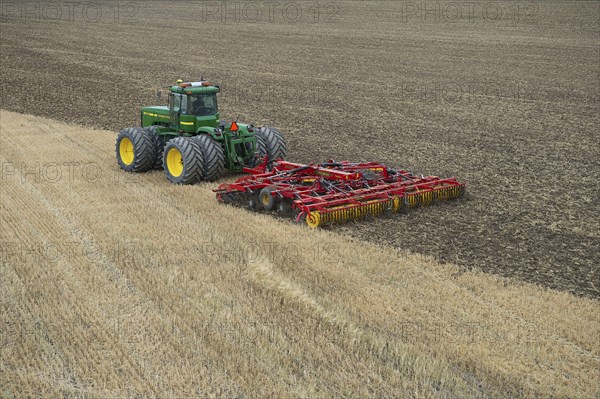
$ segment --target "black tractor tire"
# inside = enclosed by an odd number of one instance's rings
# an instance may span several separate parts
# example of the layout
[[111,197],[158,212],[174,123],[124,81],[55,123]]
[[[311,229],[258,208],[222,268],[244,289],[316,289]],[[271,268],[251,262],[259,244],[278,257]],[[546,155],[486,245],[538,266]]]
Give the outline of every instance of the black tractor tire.
[[[263,136],[257,134],[255,135],[256,141],[256,152],[254,158],[250,164],[250,167],[255,167],[259,165],[262,161],[265,155],[267,155],[267,147],[266,142]],[[270,157],[269,160],[271,161]]]
[[177,137],[168,141],[164,148],[163,155],[163,167],[169,181],[176,184],[194,184],[201,180],[204,172],[203,167],[204,163],[202,151],[196,141],[188,137]]
[[207,134],[200,134],[192,138],[198,145],[202,151],[204,163],[203,166],[203,179],[209,181],[213,181],[221,177],[225,171],[225,153],[223,148],[220,144]]
[[258,128],[255,135],[257,139],[257,152],[261,158],[262,157],[267,154],[270,163],[278,159],[282,159],[285,160],[287,153],[287,149],[284,137],[279,131],[271,127],[262,127]]
[[129,127],[120,131],[116,141],[116,156],[119,166],[124,170],[131,172],[144,172],[152,169],[154,163],[155,149],[155,141],[150,133],[141,128]]
[[153,169],[161,169],[163,162],[163,151],[165,143],[164,143],[162,138],[156,133],[161,126],[156,125],[144,127],[144,130],[149,132],[153,138],[155,145],[155,159]]

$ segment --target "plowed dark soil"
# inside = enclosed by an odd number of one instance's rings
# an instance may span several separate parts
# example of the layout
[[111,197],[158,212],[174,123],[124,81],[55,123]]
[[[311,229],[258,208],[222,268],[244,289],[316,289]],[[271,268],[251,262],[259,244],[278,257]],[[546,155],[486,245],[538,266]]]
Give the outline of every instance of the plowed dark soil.
[[[340,233],[433,256],[469,268],[513,277],[590,297],[600,297],[599,247],[599,193],[600,57],[599,2],[538,2],[514,9],[503,3],[488,3],[503,10],[499,20],[478,9],[454,22],[441,11],[425,18],[401,2],[345,2],[322,4],[317,15],[307,2],[295,3],[304,11],[298,21],[276,9],[271,18],[265,11],[254,23],[250,14],[222,15],[200,3],[143,2],[117,17],[106,10],[96,23],[76,14],[72,21],[65,16],[57,20],[4,10],[0,27],[0,84],[4,109],[115,130],[138,123],[138,108],[157,102],[155,91],[177,79],[208,78],[223,85],[220,107],[225,117],[279,127],[288,138],[290,159],[301,162],[331,159],[376,160],[424,174],[455,175],[468,183],[468,199],[416,211],[404,216],[332,227]],[[445,10],[445,3],[434,2],[430,8]]]

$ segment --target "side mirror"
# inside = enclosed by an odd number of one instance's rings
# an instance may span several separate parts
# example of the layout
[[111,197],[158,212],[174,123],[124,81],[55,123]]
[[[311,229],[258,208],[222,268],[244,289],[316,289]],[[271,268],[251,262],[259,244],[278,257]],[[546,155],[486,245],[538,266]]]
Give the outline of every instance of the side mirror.
[[157,89],[156,95],[158,100],[160,101],[162,96],[162,93],[160,89]]

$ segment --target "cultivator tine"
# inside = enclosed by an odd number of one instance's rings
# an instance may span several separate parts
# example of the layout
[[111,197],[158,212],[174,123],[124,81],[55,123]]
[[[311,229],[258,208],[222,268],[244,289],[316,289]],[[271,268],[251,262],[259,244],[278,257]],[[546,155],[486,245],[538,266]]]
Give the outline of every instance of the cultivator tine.
[[406,195],[406,203],[410,208],[414,208],[418,206],[426,206],[432,204],[434,200],[434,197],[432,191],[416,191],[418,192],[411,193]]
[[452,186],[448,187],[436,188],[433,193],[435,201],[442,201],[462,197],[464,194],[464,186]]
[[433,203],[433,193],[432,191],[428,191],[421,194],[421,205],[425,205],[425,206],[429,205]]
[[408,207],[412,208],[416,207],[418,203],[418,199],[416,195],[412,194],[405,196],[405,202]]
[[[383,164],[373,163],[330,162],[322,164],[301,165],[285,161],[275,161],[270,172],[258,171],[231,184],[223,184],[215,190],[220,201],[227,202],[251,202],[256,205],[259,192],[263,200],[259,206],[251,206],[253,210],[265,210],[278,209],[280,213],[288,213],[293,210],[294,220],[298,221],[303,218],[310,227],[314,228],[325,225],[363,219],[369,216],[395,213],[463,196],[465,188],[463,183],[458,182],[455,178],[443,179],[434,176],[420,177],[404,170],[388,169]],[[271,201],[267,195],[273,196]]]

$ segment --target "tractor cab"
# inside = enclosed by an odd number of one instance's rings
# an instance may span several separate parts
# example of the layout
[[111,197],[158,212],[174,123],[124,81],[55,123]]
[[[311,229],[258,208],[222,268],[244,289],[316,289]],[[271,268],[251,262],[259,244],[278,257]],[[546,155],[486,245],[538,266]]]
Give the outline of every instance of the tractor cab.
[[219,119],[217,100],[218,86],[214,86],[204,80],[199,82],[189,82],[176,84],[170,88],[169,107],[170,121],[169,126],[173,128],[180,129],[192,126],[196,128],[200,126],[209,126],[216,127],[218,123]]

